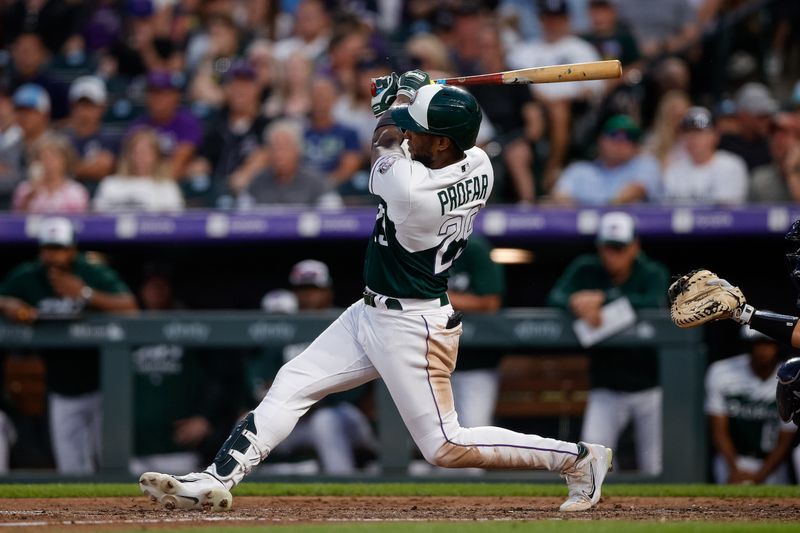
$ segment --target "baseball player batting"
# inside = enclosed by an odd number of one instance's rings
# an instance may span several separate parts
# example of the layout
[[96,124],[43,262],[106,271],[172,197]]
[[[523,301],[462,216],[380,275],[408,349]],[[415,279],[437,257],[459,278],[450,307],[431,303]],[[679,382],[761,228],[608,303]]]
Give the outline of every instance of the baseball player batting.
[[[800,349],[800,317],[778,314],[768,311],[757,310],[747,303],[741,290],[708,270],[699,269],[680,277],[670,286],[668,293],[671,303],[671,316],[674,323],[680,327],[687,328],[722,319],[732,319],[789,346]],[[782,364],[777,373],[776,399],[779,413],[784,422],[792,421],[800,427],[800,357],[794,357]],[[785,255],[791,281],[800,292],[800,248]],[[784,237],[796,247],[800,241],[800,220],[796,220]],[[796,302],[800,308],[800,296]]]
[[179,476],[149,472],[140,477],[140,489],[167,508],[231,509],[232,499],[230,491],[279,444],[314,403],[331,393],[349,389],[382,377],[411,435],[425,459],[434,465],[453,468],[474,467],[494,469],[544,469],[562,474],[570,492],[560,511],[584,511],[599,502],[602,484],[612,465],[612,450],[601,445],[569,442],[518,433],[496,427],[460,427],[449,379],[455,367],[461,327],[461,314],[453,310],[446,295],[449,270],[472,234],[475,218],[491,194],[494,174],[486,152],[475,146],[482,113],[474,97],[460,88],[432,84],[423,71],[409,71],[398,77],[396,73],[376,80],[377,89],[372,111],[380,118],[374,132],[369,191],[380,197],[374,229],[367,247],[364,274],[366,288],[362,298],[350,306],[305,351],[282,367],[264,400],[237,425],[206,471]]

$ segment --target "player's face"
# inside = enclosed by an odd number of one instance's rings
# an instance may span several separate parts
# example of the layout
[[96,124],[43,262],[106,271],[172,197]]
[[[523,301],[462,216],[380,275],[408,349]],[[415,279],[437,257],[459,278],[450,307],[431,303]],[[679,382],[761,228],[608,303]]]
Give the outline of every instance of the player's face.
[[72,105],[71,112],[76,121],[80,123],[88,123],[98,125],[100,124],[105,108],[104,106],[95,104],[89,100],[82,98]]
[[151,117],[157,122],[166,122],[172,119],[180,103],[180,92],[172,89],[149,89],[146,104]]
[[778,362],[779,350],[778,343],[766,341],[766,342],[754,342],[750,351],[751,359],[754,370],[758,371],[761,370],[764,374],[772,372]]
[[76,254],[75,247],[43,246],[40,250],[40,260],[47,268],[54,268],[65,271],[71,270],[70,269]]
[[430,168],[434,161],[434,140],[435,136],[428,134],[405,130],[405,137],[408,142],[408,150],[410,155],[413,160],[417,161]]
[[630,271],[635,260],[639,252],[639,245],[635,242],[625,246],[609,245],[602,245],[598,247],[599,256],[602,264],[611,277],[615,277],[624,275]]
[[713,155],[716,149],[718,141],[718,136],[714,130],[706,129],[701,130],[688,130],[684,135],[686,149],[692,159],[697,163],[704,163]]
[[301,310],[323,310],[329,308],[332,304],[332,291],[327,288],[322,288],[311,286],[306,287],[299,287],[294,290],[298,301],[298,308]]

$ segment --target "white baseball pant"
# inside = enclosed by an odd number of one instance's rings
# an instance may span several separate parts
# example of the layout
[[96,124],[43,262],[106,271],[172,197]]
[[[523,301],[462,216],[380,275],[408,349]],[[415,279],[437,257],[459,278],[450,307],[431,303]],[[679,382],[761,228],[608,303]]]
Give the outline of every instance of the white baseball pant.
[[57,469],[60,474],[89,474],[95,471],[100,452],[102,412],[102,395],[99,391],[72,397],[53,393],[49,393],[49,415],[51,438]]
[[347,402],[341,402],[335,405],[327,406],[315,410],[299,422],[291,433],[280,443],[278,450],[285,453],[301,447],[313,447],[317,454],[322,471],[328,474],[347,475],[356,473],[356,449],[361,448],[372,450],[377,450],[377,442],[369,421],[364,413],[356,406]]
[[451,379],[455,403],[458,413],[459,424],[468,427],[488,426],[492,423],[498,396],[500,375],[497,368],[480,368],[482,369],[457,370],[452,374]]
[[9,472],[10,449],[16,441],[16,431],[9,417],[2,411],[0,411],[0,474],[5,474]]
[[444,329],[453,308],[436,300],[400,299],[403,311],[386,309],[385,296],[375,296],[375,308],[359,301],[352,305],[301,354],[282,367],[268,393],[254,411],[258,445],[266,454],[289,435],[300,417],[317,401],[331,393],[346,390],[380,377],[384,380],[408,430],[424,457],[433,465],[447,467],[475,467],[495,469],[545,469],[559,472],[572,466],[578,454],[577,444],[531,435],[526,435],[495,427],[464,428],[459,426],[449,377],[455,366],[461,326],[449,330]]
[[584,416],[581,440],[601,444],[616,450],[619,437],[629,422],[633,422],[635,449],[638,469],[645,474],[660,475],[662,468],[662,392],[660,386],[636,392],[622,392],[599,388],[590,391],[586,410]]

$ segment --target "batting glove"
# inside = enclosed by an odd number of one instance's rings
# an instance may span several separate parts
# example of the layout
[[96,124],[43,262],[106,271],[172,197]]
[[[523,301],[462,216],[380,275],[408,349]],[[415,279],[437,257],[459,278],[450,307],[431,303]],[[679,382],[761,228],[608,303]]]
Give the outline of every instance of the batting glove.
[[371,79],[374,85],[373,96],[371,102],[374,117],[379,117],[388,110],[396,98],[398,90],[398,75],[393,72],[389,75]]
[[418,70],[404,72],[399,78],[399,86],[397,92],[398,95],[404,95],[413,100],[413,98],[419,88],[423,86],[431,83],[430,77],[424,71]]

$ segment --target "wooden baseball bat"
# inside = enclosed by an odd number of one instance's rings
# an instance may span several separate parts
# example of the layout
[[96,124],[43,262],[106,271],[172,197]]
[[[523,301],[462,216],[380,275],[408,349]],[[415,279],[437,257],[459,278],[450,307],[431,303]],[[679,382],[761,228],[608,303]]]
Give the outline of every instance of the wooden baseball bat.
[[[592,62],[536,67],[486,74],[433,80],[432,83],[447,85],[481,85],[549,83],[621,78],[622,71],[620,62],[616,60],[605,60]],[[373,80],[371,88],[373,97],[376,93],[376,88]]]
[[604,60],[591,62],[527,68],[496,73],[433,80],[434,83],[447,85],[510,84],[551,83],[562,82],[596,80],[620,78],[622,71],[619,60]]

